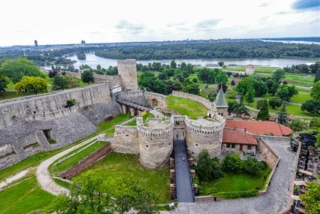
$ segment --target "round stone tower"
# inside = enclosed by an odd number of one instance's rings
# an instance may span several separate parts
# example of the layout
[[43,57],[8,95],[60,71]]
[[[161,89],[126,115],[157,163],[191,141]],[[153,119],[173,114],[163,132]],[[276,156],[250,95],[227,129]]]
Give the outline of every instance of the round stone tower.
[[142,164],[150,168],[157,168],[162,167],[168,164],[173,148],[173,131],[174,125],[173,118],[168,118],[164,121],[156,119],[148,119],[145,123],[140,116],[137,120],[137,126],[139,138],[140,156],[140,160]]
[[223,131],[225,124],[225,119],[221,116],[217,115],[213,118],[192,120],[187,117],[185,119],[186,140],[188,149],[193,157],[198,158],[199,153],[204,149],[208,150],[211,157],[219,157],[221,153],[221,149],[222,141]]

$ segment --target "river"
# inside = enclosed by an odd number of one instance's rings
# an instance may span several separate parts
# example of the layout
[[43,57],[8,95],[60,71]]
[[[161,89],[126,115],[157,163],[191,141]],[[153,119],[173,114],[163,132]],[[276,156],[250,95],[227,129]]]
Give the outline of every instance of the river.
[[[311,64],[320,59],[312,58],[285,58],[263,59],[256,59],[258,58],[250,59],[242,59],[238,58],[234,59],[227,58],[229,59],[218,58],[220,59],[182,59],[174,60],[179,64],[182,62],[190,63],[194,65],[198,65],[205,66],[208,64],[216,64],[220,61],[224,61],[226,65],[230,64],[245,65],[249,64],[266,66],[275,67],[283,67],[300,64]],[[78,60],[76,56],[68,57],[69,59],[78,61],[74,65],[75,68],[79,68],[80,65],[85,64],[89,65],[90,67],[95,68],[99,63],[103,68],[107,68],[110,66],[117,66],[117,60],[112,59],[108,59],[96,56],[94,53],[90,53],[86,55],[86,60]],[[164,64],[170,64],[170,60],[137,60],[137,63],[141,63],[146,66],[148,63],[156,62],[160,62]]]

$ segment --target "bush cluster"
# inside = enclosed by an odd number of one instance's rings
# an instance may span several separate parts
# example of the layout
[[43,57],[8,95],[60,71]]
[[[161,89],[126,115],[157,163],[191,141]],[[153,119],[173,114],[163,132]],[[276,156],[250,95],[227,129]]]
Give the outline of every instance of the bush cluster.
[[265,169],[266,169],[267,165],[266,162],[262,161],[259,161],[255,158],[250,157],[245,160],[241,160],[240,158],[240,154],[235,155],[227,154],[224,159],[222,163],[222,168],[224,171],[233,172],[242,172],[250,174],[257,174],[261,171]]

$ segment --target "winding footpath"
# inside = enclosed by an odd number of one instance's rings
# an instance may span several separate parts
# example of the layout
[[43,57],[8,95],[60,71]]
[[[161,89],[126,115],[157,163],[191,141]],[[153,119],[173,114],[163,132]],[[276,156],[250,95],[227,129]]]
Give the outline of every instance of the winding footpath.
[[41,188],[46,191],[54,195],[64,194],[65,195],[69,195],[69,190],[55,183],[48,169],[49,166],[57,160],[71,152],[87,144],[88,144],[94,140],[98,139],[100,135],[91,138],[62,152],[58,154],[57,154],[50,158],[42,162],[37,168],[36,174],[37,180]]

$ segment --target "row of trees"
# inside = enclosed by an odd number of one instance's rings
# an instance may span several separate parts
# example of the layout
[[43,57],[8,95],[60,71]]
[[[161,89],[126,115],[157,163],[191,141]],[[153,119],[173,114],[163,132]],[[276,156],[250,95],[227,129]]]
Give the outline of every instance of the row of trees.
[[293,65],[290,67],[285,67],[283,68],[285,72],[289,73],[298,74],[316,74],[320,75],[320,61],[316,61],[315,64],[308,65],[306,64]]
[[182,44],[152,45],[154,44],[133,47],[127,46],[108,48],[104,50],[97,50],[95,54],[101,57],[115,59],[120,59],[133,58],[139,60],[162,59],[190,59],[213,58],[276,58],[299,57],[320,57],[320,46],[316,45],[294,44],[279,43],[256,41],[249,41],[251,42],[231,43],[227,42],[223,43],[204,43]]
[[307,101],[303,104],[302,103],[301,110],[305,111],[304,110],[310,113],[315,116],[320,116],[320,81],[319,81],[315,83],[314,83],[313,87],[312,87],[310,95],[311,95],[312,99]]

